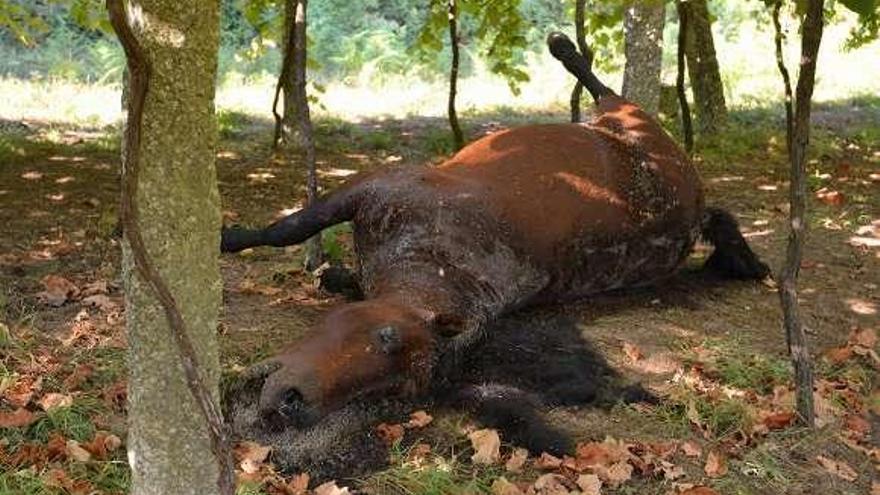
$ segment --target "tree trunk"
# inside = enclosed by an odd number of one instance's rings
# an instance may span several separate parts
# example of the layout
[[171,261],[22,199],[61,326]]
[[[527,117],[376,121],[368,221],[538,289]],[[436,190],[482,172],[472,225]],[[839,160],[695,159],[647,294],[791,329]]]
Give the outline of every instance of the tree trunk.
[[[586,55],[588,50],[585,38],[585,6],[586,0],[575,0],[575,18],[576,42],[582,54]],[[581,107],[581,102],[583,91],[583,86],[580,82],[576,82],[573,88],[570,101],[571,121],[574,123],[581,122],[582,118]]]
[[464,145],[464,137],[458,119],[455,102],[457,91],[458,74],[460,61],[459,48],[459,42],[457,32],[457,25],[458,15],[457,0],[448,0],[448,22],[452,59],[450,73],[450,81],[448,103],[448,117],[453,135],[455,149],[460,150]]
[[665,3],[658,0],[637,0],[629,4],[625,11],[625,55],[626,59],[622,91],[622,96],[638,104],[648,113],[656,115],[659,109],[661,86],[661,76],[663,41],[663,30],[665,18]]
[[128,456],[132,471],[132,493],[136,495],[233,493],[234,477],[218,402],[219,358],[216,333],[221,287],[218,264],[220,214],[215,167],[216,128],[213,104],[219,39],[219,1],[192,2],[139,0],[137,22],[129,22],[122,0],[107,0],[112,23],[125,49],[131,76],[123,156],[123,193],[121,205],[125,238],[122,263],[129,351]]
[[679,21],[679,30],[677,42],[677,69],[676,90],[681,112],[682,128],[686,151],[690,154],[693,150],[693,129],[690,108],[687,98],[685,87],[685,71],[686,67],[685,46],[685,40],[688,27],[688,19],[687,10],[684,6],[682,0],[677,0],[676,5]]
[[[295,110],[295,115],[300,144],[304,155],[307,171],[308,206],[318,199],[316,165],[316,154],[307,91],[307,0],[297,0],[295,3],[294,28],[291,34],[293,41],[292,67],[293,81],[292,105]],[[306,243],[306,252],[305,265],[308,270],[316,270],[322,262],[323,255],[321,235],[319,232]],[[287,102],[284,109],[287,111]]]
[[[823,0],[809,0],[802,26],[802,37],[800,69],[795,96],[794,122],[786,128],[794,131],[788,140],[790,147],[790,229],[785,263],[780,275],[779,295],[784,316],[784,325],[789,350],[795,372],[797,408],[801,421],[811,428],[815,423],[813,392],[812,362],[800,316],[797,292],[797,283],[807,225],[806,210],[806,180],[805,163],[810,131],[811,100],[815,81],[817,58],[823,31]],[[780,67],[785,68],[781,56],[781,41],[777,41],[777,57]],[[778,31],[778,10],[774,10],[774,20]],[[781,72],[786,77],[787,69]],[[777,40],[781,36],[777,30]],[[791,112],[787,112],[787,117],[791,117]]]
[[727,114],[723,85],[716,56],[711,28],[711,23],[706,0],[688,0],[683,2],[688,18],[685,44],[688,71],[693,93],[697,119],[700,131],[705,134],[715,134],[726,122]]
[[[276,86],[272,109],[275,120],[273,144],[275,148],[281,147],[288,148],[296,144],[295,128],[296,114],[295,80],[294,67],[295,37],[294,32],[296,28],[295,23],[297,0],[284,0],[284,22],[282,32],[282,62]],[[282,111],[278,111],[279,102],[282,106]]]

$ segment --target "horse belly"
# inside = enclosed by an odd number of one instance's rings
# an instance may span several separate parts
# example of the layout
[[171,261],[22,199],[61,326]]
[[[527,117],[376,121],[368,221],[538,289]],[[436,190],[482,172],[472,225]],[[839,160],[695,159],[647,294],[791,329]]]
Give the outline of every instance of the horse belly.
[[592,239],[585,239],[571,246],[564,258],[567,262],[562,265],[545,292],[544,298],[576,298],[612,290],[649,285],[673,274],[686,258],[692,249],[698,235],[698,230],[695,228],[647,234],[618,239],[614,242],[596,242]]

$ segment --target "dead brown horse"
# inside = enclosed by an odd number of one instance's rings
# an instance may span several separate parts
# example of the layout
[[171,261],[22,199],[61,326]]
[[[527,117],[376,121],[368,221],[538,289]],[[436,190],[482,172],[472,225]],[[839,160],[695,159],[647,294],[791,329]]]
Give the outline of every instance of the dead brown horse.
[[467,348],[498,315],[525,305],[585,296],[608,290],[650,284],[670,275],[682,264],[700,235],[716,246],[707,267],[736,278],[763,278],[769,272],[746,245],[731,214],[704,206],[700,177],[689,159],[651,116],[610,90],[591,73],[590,60],[579,54],[565,35],[553,34],[547,39],[552,53],[584,84],[596,102],[595,119],[589,123],[527,126],[495,133],[469,145],[439,167],[387,169],[360,177],[306,208],[260,230],[225,229],[221,249],[227,253],[259,245],[284,246],[299,243],[331,225],[352,220],[360,280],[366,299],[333,310],[307,338],[268,360],[274,369],[265,381],[259,401],[260,414],[271,423],[304,427],[346,402],[373,392],[412,394],[425,390],[437,373],[438,362]]

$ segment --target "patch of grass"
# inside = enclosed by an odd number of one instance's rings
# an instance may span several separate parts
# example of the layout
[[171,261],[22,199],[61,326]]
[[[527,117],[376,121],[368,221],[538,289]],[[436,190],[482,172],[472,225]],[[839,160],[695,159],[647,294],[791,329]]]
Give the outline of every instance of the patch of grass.
[[352,230],[349,222],[344,223],[335,225],[323,231],[321,239],[326,261],[337,264],[342,262],[348,253],[348,247],[340,240],[340,236],[350,234]]
[[50,436],[52,432],[59,432],[66,438],[75,440],[79,442],[85,442],[90,440],[94,437],[95,427],[91,420],[91,415],[97,410],[97,405],[94,401],[83,398],[77,398],[71,406],[55,408],[49,411],[41,418],[29,427],[28,432],[29,437],[40,442],[46,442]]
[[88,480],[101,493],[129,493],[131,482],[131,472],[127,463],[123,460],[112,460],[110,461],[98,462],[94,461],[87,463],[71,463],[68,469],[68,474],[74,479],[81,479]]
[[222,139],[229,139],[235,137],[241,133],[241,129],[248,123],[248,115],[242,112],[230,110],[222,109],[216,113],[218,133]]
[[389,131],[381,130],[373,130],[363,135],[362,139],[364,144],[368,149],[375,150],[383,150],[388,151],[393,149],[395,138]]
[[266,493],[263,489],[263,485],[260,483],[245,481],[238,485],[235,491],[236,495],[263,495]]
[[751,416],[746,406],[737,400],[726,398],[713,400],[688,390],[683,390],[677,394],[663,400],[653,411],[653,416],[658,420],[670,426],[676,436],[681,436],[687,431],[691,429],[691,422],[688,416],[688,409],[692,403],[701,424],[714,439],[722,439],[738,431],[746,429],[751,421]]
[[721,381],[726,384],[740,389],[751,390],[761,394],[770,393],[776,385],[787,383],[792,375],[791,366],[788,360],[776,357],[768,357],[755,354],[747,356],[739,355],[722,356],[717,363]]
[[745,474],[756,478],[762,481],[762,483],[771,488],[777,493],[783,493],[790,482],[789,469],[785,464],[779,451],[779,446],[771,442],[766,442],[761,444],[756,448],[747,452],[741,462],[741,471]]
[[451,132],[448,127],[435,127],[428,130],[421,139],[421,147],[426,152],[435,155],[450,155],[454,150],[454,139]]
[[43,481],[34,471],[27,469],[23,469],[18,471],[10,471],[0,470],[0,495],[43,495],[59,493],[58,491],[45,486]]
[[492,481],[500,474],[492,470],[481,470],[453,459],[436,458],[421,465],[410,463],[398,464],[363,481],[362,488],[371,493],[386,495],[458,495],[484,493],[490,493]]

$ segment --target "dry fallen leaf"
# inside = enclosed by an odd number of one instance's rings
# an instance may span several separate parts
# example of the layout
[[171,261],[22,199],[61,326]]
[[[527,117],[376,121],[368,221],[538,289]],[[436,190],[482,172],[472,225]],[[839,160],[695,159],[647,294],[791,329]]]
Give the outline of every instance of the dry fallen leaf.
[[702,449],[699,444],[693,441],[688,441],[681,444],[681,449],[685,456],[690,457],[694,457],[699,458],[702,454]]
[[413,446],[408,452],[408,460],[413,461],[426,459],[430,454],[432,449],[430,445],[425,443],[420,443]]
[[110,297],[104,294],[95,294],[82,299],[82,303],[88,306],[94,307],[105,313],[113,312],[119,309],[118,305],[110,299]]
[[433,421],[433,417],[422,410],[418,410],[410,414],[410,420],[403,425],[407,428],[422,428],[428,425]]
[[849,336],[848,342],[853,345],[869,349],[873,349],[876,345],[878,340],[876,333],[873,329],[867,329],[855,328]]
[[582,474],[577,478],[576,483],[578,487],[583,495],[601,495],[602,481],[594,474]]
[[848,360],[854,355],[853,350],[850,345],[845,346],[833,348],[825,352],[824,357],[826,360],[832,364],[839,364]]
[[474,463],[490,465],[499,461],[500,457],[500,446],[501,442],[497,431],[493,429],[481,429],[473,432],[468,435],[475,453],[472,455],[471,459]]
[[79,462],[88,462],[91,458],[91,454],[80,445],[77,441],[73,440],[68,440],[66,445],[67,449],[67,456],[72,459]]
[[767,427],[768,430],[776,430],[783,429],[792,424],[795,418],[795,414],[789,410],[784,412],[779,412],[768,415],[762,420],[762,424]]
[[491,486],[491,491],[492,495],[523,495],[523,492],[514,484],[508,481],[505,477],[500,477],[495,480]]
[[243,441],[236,445],[233,450],[235,457],[239,464],[240,469],[247,474],[253,474],[259,472],[271,451],[271,447],[267,446],[263,446],[255,442],[249,441]]
[[23,408],[20,408],[13,412],[0,412],[0,428],[12,428],[28,426],[37,419],[33,413]]
[[505,469],[510,472],[520,472],[528,457],[529,453],[527,449],[521,448],[515,448],[508,459],[505,464]]
[[720,454],[714,451],[710,451],[707,457],[707,461],[704,468],[705,474],[711,478],[715,478],[723,476],[727,473],[727,466],[724,457]]
[[554,470],[559,468],[562,464],[562,459],[556,457],[548,453],[544,452],[534,463],[536,468],[542,470]]
[[700,486],[696,487],[690,488],[679,493],[679,495],[719,495],[717,491],[708,487],[704,486]]
[[837,191],[826,188],[822,188],[816,192],[815,195],[818,200],[828,205],[837,206],[842,205],[845,201],[845,197],[842,192]]
[[627,342],[623,342],[623,351],[632,362],[638,361],[644,357],[642,352],[639,347],[634,344]]
[[849,415],[844,422],[844,428],[850,432],[854,436],[858,438],[865,437],[872,429],[870,422],[860,416],[854,415]]
[[661,461],[661,465],[660,469],[663,473],[665,479],[672,481],[685,476],[685,472],[683,468],[675,465],[667,461]]
[[291,495],[303,495],[307,494],[310,477],[308,473],[300,473],[300,474],[293,476],[285,485],[286,492]]
[[73,404],[73,399],[70,395],[57,393],[47,393],[37,402],[43,410],[48,411],[59,408],[69,407]]
[[844,461],[838,461],[821,455],[816,457],[817,462],[829,473],[842,479],[848,481],[855,481],[858,477],[857,472]]
[[596,473],[603,482],[607,483],[612,487],[616,487],[632,478],[633,467],[627,461],[622,461],[611,465],[610,467],[600,466],[595,468]]
[[375,427],[375,432],[386,445],[393,445],[402,439],[404,435],[404,429],[402,424],[394,424],[382,423]]
[[541,475],[534,483],[533,488],[543,495],[569,495],[569,491],[566,485],[566,478],[558,474],[552,473]]
[[71,282],[65,278],[57,275],[46,275],[41,282],[45,289],[37,294],[38,299],[43,303],[51,306],[58,307],[77,296],[79,292],[78,288]]
[[59,468],[53,468],[46,473],[43,477],[44,483],[48,486],[58,488],[71,495],[87,495],[95,492],[95,489],[89,481],[80,479],[76,480],[71,479],[65,471]]
[[871,495],[880,495],[880,482],[876,481],[872,481],[871,491]]
[[105,432],[98,431],[95,435],[94,439],[91,441],[80,445],[94,457],[101,460],[108,458],[108,453],[118,449],[122,444],[121,439],[115,435]]
[[351,493],[347,487],[343,487],[341,488],[337,486],[335,481],[329,481],[315,488],[314,491],[315,495],[349,495]]

